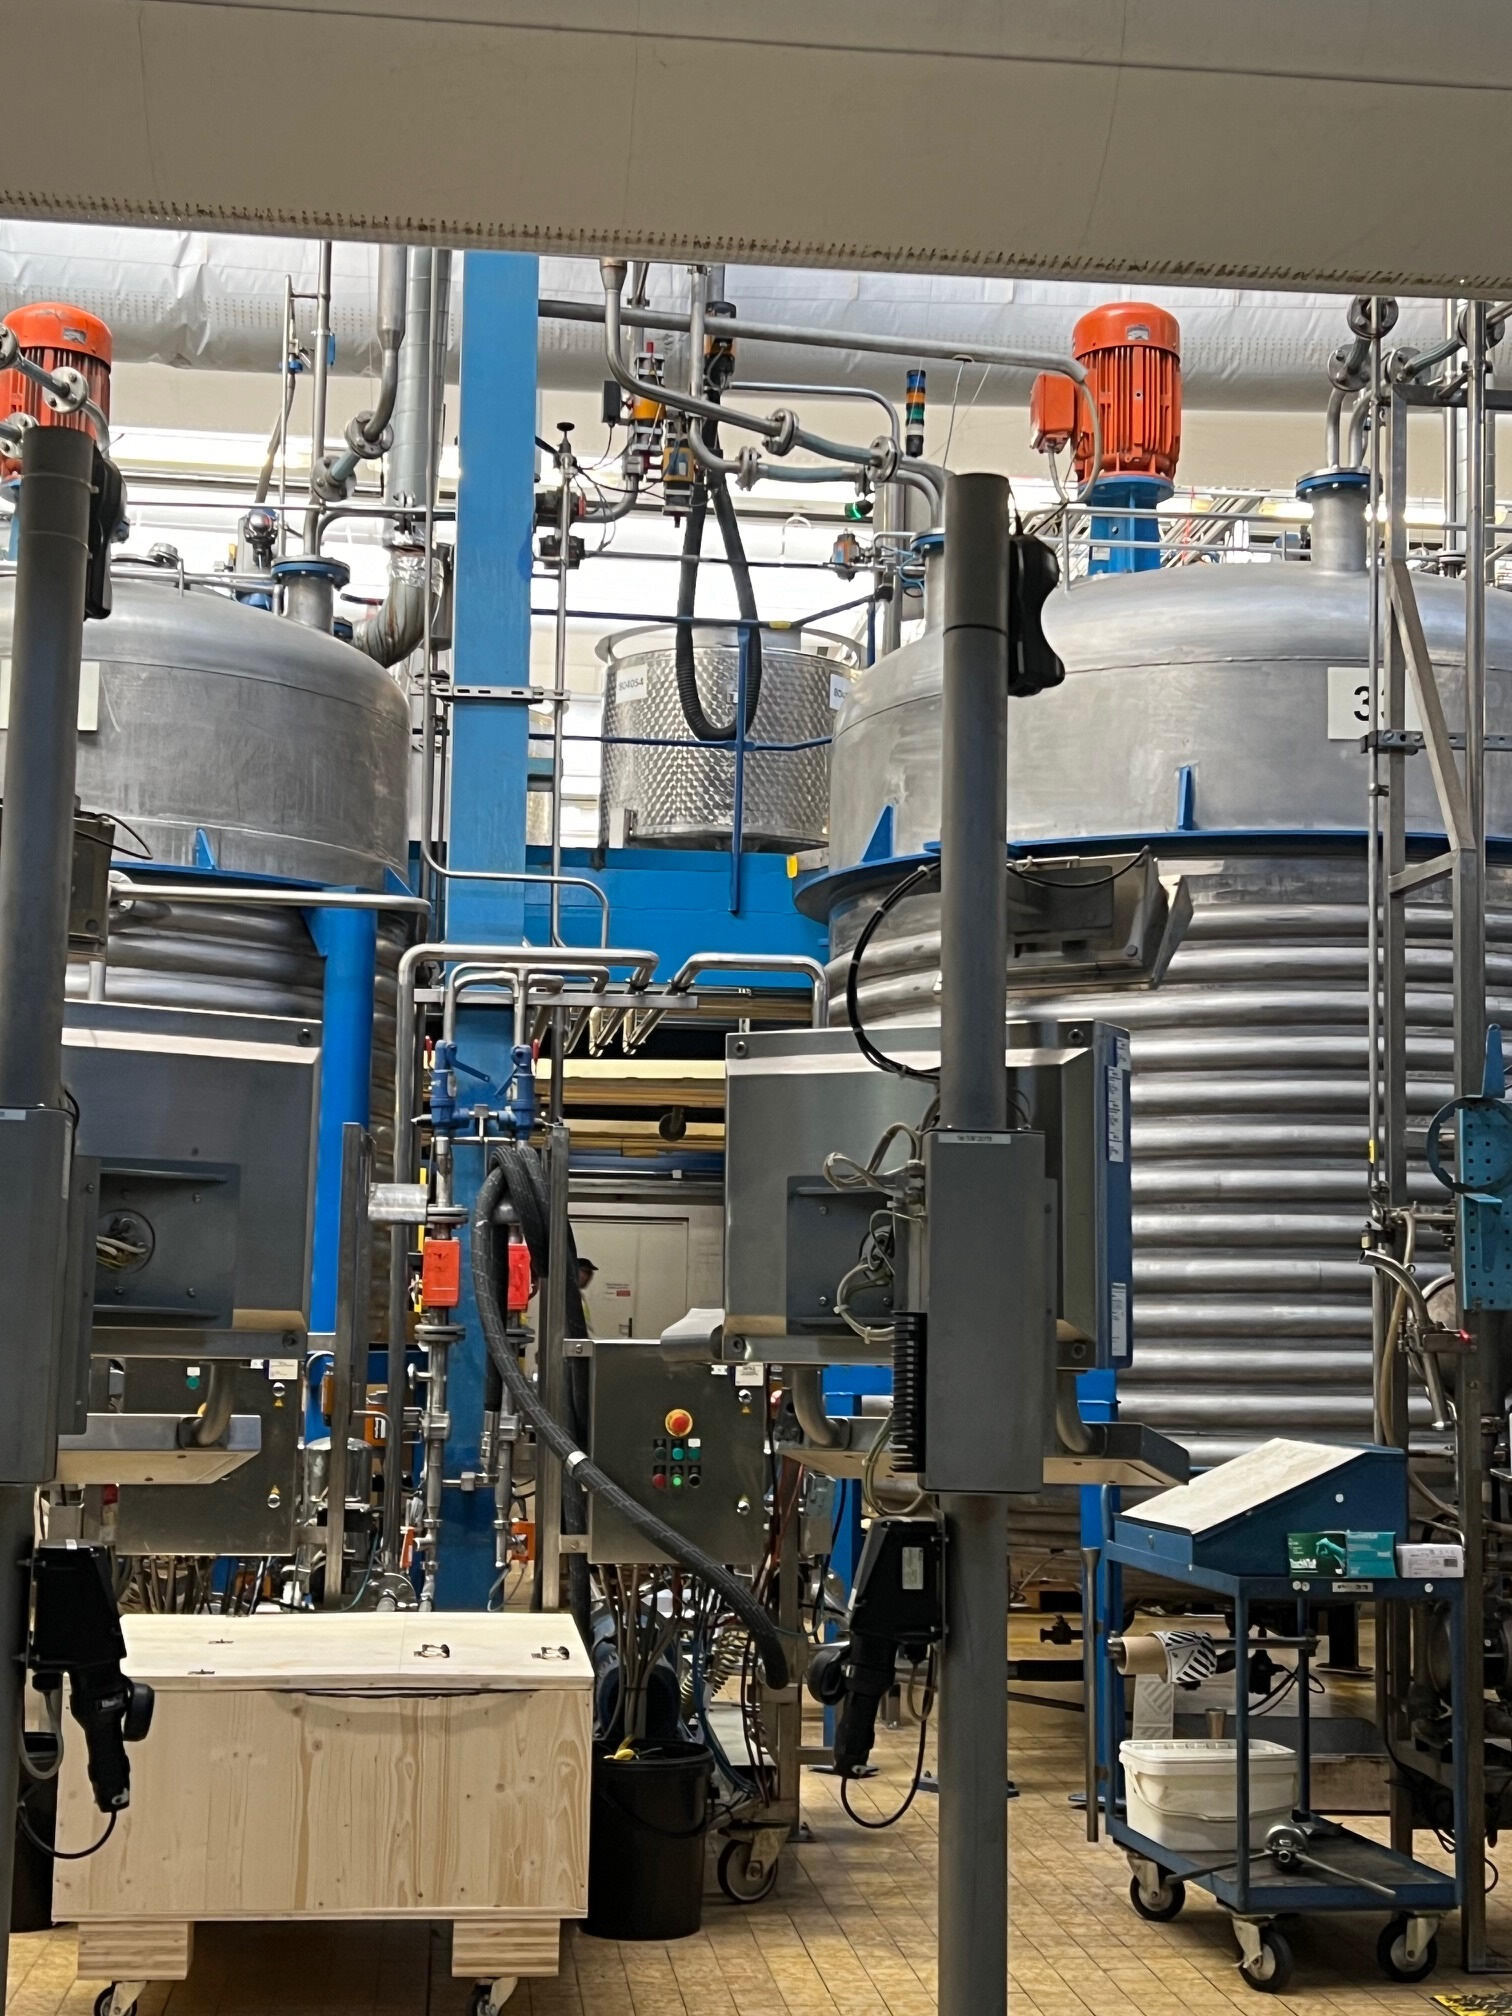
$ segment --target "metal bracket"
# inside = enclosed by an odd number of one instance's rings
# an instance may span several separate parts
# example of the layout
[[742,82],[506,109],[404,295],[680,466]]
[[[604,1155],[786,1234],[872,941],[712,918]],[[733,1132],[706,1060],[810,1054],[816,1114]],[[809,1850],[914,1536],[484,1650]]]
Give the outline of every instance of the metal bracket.
[[1464,784],[1455,761],[1434,667],[1426,643],[1413,578],[1405,560],[1392,559],[1387,566],[1388,597],[1393,620],[1411,676],[1435,788],[1450,848],[1461,852],[1475,845]]
[[1232,1921],[1241,1956],[1241,1964],[1258,1969],[1262,1963],[1264,1950],[1262,1936],[1263,1929],[1270,1921],[1236,1916]]

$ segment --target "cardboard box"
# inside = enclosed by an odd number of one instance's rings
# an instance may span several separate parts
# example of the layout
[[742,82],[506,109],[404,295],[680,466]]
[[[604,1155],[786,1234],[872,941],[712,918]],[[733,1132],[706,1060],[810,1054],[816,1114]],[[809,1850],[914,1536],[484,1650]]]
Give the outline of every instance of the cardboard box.
[[1347,1565],[1347,1535],[1343,1530],[1332,1531],[1291,1533],[1287,1535],[1288,1567],[1292,1573],[1329,1577],[1346,1574]]
[[1396,1551],[1399,1572],[1402,1577],[1410,1579],[1462,1579],[1464,1574],[1464,1553],[1462,1545],[1455,1543],[1403,1543]]
[[1366,1579],[1393,1579],[1396,1574],[1396,1533],[1391,1531],[1348,1531],[1345,1536],[1347,1565],[1346,1572],[1349,1578]]

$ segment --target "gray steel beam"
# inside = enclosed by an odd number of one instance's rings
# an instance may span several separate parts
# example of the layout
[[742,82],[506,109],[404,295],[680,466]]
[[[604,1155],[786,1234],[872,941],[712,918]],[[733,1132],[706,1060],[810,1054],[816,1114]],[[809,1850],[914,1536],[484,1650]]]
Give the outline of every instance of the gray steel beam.
[[[62,1105],[62,1038],[73,843],[76,741],[94,449],[89,433],[56,426],[31,429],[24,439],[18,522],[11,686],[0,836],[0,1107],[17,1111]],[[33,1539],[34,1487],[46,1481],[48,1472],[0,1487],[0,2006],[5,2000],[28,1607],[24,1563]],[[12,1323],[5,1369],[17,1392],[35,1381],[55,1380],[60,1337]],[[60,1196],[57,1248],[62,1251],[66,1205]]]
[[[1469,825],[1465,846],[1458,852],[1452,886],[1456,1092],[1462,1096],[1480,1092],[1483,1083],[1486,1028],[1485,803],[1487,511],[1486,305],[1472,300],[1465,309],[1466,367],[1465,735],[1464,786]],[[1482,1971],[1488,1966],[1485,1889],[1485,1689],[1480,1660],[1486,1599],[1484,1377],[1489,1318],[1462,1307],[1459,1321],[1475,1342],[1457,1362],[1456,1465],[1465,1551],[1464,1627],[1471,1670],[1464,1703],[1461,1732],[1468,1768],[1469,1815],[1465,1816],[1463,1844],[1465,1895],[1461,1910],[1462,1961],[1467,1970]]]
[[[952,476],[946,501],[941,858],[941,1024],[940,1124],[943,1129],[998,1131],[1008,1122],[1004,1048],[1007,949],[1006,820],[1009,510],[1008,483],[995,475]],[[948,1495],[941,1500],[946,1526],[946,1632],[942,1650],[939,1747],[938,2016],[1007,2016],[1007,1501],[986,1495]],[[983,1281],[983,1322],[991,1322],[989,1284]]]

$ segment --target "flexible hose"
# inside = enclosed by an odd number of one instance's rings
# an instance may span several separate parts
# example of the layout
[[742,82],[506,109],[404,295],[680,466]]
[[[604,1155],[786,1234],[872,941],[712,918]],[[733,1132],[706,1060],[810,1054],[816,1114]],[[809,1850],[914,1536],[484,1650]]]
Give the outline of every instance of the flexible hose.
[[[524,1238],[536,1279],[544,1278],[551,1270],[549,1201],[545,1174],[539,1154],[529,1148],[501,1141],[491,1157]],[[576,1245],[569,1222],[565,1252],[561,1259],[564,1276],[564,1335],[569,1338],[587,1338],[588,1330],[579,1280]],[[585,1359],[572,1357],[564,1365],[564,1394],[569,1432],[580,1439],[587,1435],[588,1367]],[[591,1607],[587,1560],[582,1554],[570,1554],[567,1565],[569,1609],[586,1635]],[[579,1485],[564,1477],[562,1495],[562,1531],[573,1535],[587,1532],[586,1505]],[[540,1608],[544,1593],[540,1578],[542,1565],[538,1555],[532,1608]],[[491,1352],[488,1362],[495,1375],[499,1372]],[[497,1273],[497,1250],[492,1254]]]
[[[675,675],[680,706],[689,729],[699,741],[725,744],[735,739],[736,719],[734,711],[727,725],[713,723],[705,709],[697,680],[693,621],[708,499],[712,497],[741,616],[753,625],[758,619],[754,588],[735,509],[722,472],[694,484],[685,521],[679,581],[675,638]],[[748,735],[753,728],[761,693],[762,661],[759,629],[747,628],[747,692],[744,729]],[[717,426],[705,424],[702,438],[712,455],[720,452]],[[711,388],[711,396],[717,399],[718,390]]]
[[505,1175],[496,1161],[478,1191],[473,1213],[471,1249],[474,1292],[489,1352],[520,1415],[530,1424],[538,1440],[558,1456],[572,1482],[606,1500],[662,1553],[708,1584],[748,1628],[759,1654],[767,1684],[776,1690],[788,1685],[789,1659],[778,1626],[752,1593],[724,1568],[633,1498],[592,1462],[565,1427],[548,1411],[531,1381],[526,1378],[510,1345],[498,1291],[493,1211],[504,1193]]

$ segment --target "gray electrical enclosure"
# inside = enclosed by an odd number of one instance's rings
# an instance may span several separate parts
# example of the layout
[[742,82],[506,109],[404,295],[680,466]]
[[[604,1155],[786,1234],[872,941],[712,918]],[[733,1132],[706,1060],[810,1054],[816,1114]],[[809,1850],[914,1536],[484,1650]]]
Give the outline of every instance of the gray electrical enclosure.
[[[629,1494],[718,1561],[737,1566],[755,1566],[765,1551],[767,1470],[765,1382],[747,1383],[739,1367],[667,1362],[655,1341],[597,1340],[592,1351],[590,1451],[593,1460]],[[626,1563],[662,1560],[642,1533],[599,1494],[588,1494],[589,1558],[596,1562]]]
[[920,1288],[928,1320],[924,1356],[924,1483],[931,1491],[963,1493],[1039,1492],[1052,1431],[1055,1321],[1052,1301],[1054,1194],[1045,1177],[1045,1139],[1034,1132],[977,1133],[936,1131],[923,1137],[928,1214]]
[[0,1108],[0,1220],[6,1227],[7,1260],[6,1297],[5,1404],[0,1410],[0,1485],[38,1485],[52,1477],[56,1463],[58,1398],[62,1373],[55,1341],[67,1334],[68,1380],[72,1380],[74,1328],[65,1318],[70,1177],[74,1127],[70,1115],[57,1107]]

